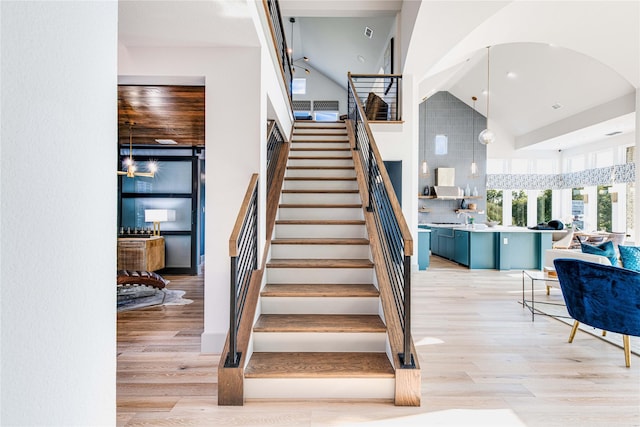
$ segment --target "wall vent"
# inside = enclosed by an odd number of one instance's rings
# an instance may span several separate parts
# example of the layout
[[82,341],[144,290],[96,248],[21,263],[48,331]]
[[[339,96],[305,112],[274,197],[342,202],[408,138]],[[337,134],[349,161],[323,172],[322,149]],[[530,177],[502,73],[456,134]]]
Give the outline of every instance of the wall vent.
[[365,27],[365,31],[364,32],[365,36],[371,39],[373,35],[373,30],[371,28],[367,27]]
[[615,131],[611,132],[604,135],[609,137],[623,133],[620,131]]

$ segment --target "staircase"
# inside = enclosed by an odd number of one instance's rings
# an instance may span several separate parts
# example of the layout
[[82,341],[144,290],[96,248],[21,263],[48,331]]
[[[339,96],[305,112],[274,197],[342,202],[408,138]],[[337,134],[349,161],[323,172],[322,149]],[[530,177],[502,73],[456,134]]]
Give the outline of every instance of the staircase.
[[259,315],[253,329],[253,353],[244,372],[244,398],[252,399],[395,399],[395,373],[387,355],[388,341],[386,327],[380,315],[380,303],[360,196],[345,123],[296,122],[295,126],[266,273],[267,282],[260,295]]

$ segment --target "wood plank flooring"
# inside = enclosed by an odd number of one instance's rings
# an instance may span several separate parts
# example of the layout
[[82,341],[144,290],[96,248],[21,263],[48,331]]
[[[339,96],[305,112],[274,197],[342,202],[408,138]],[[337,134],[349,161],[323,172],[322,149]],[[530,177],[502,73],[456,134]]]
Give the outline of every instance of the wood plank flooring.
[[[624,367],[623,349],[580,331],[572,344],[567,343],[570,326],[549,317],[537,316],[532,323],[530,313],[519,304],[522,283],[520,271],[471,271],[432,256],[430,270],[413,273],[413,335],[422,368],[422,407],[399,407],[379,402],[248,402],[242,407],[218,407],[216,383],[219,355],[199,353],[203,319],[203,277],[171,277],[170,289],[183,289],[194,303],[184,306],[165,306],[118,314],[117,402],[118,426],[202,426],[217,425],[240,426],[330,426],[473,425],[584,426],[640,426],[640,357],[631,355],[631,368]],[[541,286],[535,300],[547,298]]]

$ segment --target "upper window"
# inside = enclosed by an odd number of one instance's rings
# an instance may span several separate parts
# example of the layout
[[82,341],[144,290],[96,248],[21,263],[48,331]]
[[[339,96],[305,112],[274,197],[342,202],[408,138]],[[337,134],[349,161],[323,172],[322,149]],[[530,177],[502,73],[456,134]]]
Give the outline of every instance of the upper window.
[[298,94],[302,95],[306,94],[306,79],[304,78],[294,78],[292,81],[292,94]]

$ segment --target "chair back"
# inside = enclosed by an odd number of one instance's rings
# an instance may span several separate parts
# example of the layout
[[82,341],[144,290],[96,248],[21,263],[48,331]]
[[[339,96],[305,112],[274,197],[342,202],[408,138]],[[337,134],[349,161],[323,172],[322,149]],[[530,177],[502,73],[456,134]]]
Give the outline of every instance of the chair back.
[[569,315],[574,319],[580,322],[596,328],[627,335],[640,336],[640,273],[632,270],[573,259],[560,258],[553,260],[562,292]]
[[557,249],[569,249],[571,246],[573,239],[574,233],[573,229],[568,229],[562,238],[552,243],[552,248]]

